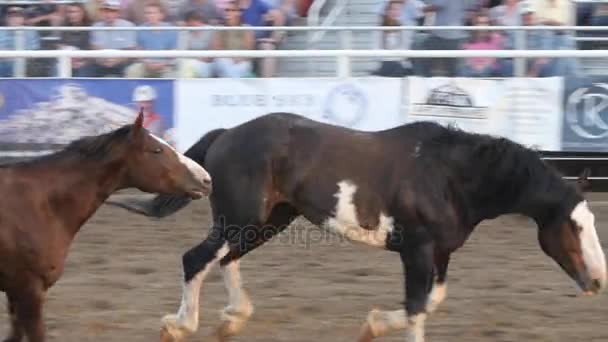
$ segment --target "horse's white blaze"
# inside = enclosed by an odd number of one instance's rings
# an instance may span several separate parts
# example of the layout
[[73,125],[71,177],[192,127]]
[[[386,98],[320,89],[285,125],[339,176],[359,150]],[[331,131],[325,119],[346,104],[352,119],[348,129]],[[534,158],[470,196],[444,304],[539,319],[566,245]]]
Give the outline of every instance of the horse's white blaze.
[[199,319],[199,301],[201,285],[203,281],[214,264],[226,255],[230,251],[227,242],[217,251],[215,257],[198,273],[188,282],[184,282],[182,288],[183,288],[181,304],[176,317],[177,324],[191,332],[196,331]]
[[427,304],[427,312],[431,313],[435,311],[440,303],[444,301],[447,293],[447,284],[445,283],[441,284],[435,283],[434,284],[431,291],[429,297]]
[[361,227],[357,217],[357,211],[353,201],[354,196],[357,190],[357,186],[351,182],[347,181],[342,181],[338,183],[339,190],[334,196],[338,199],[335,210],[334,217],[330,217],[324,222],[323,226],[334,232],[344,236],[353,241],[361,242],[373,246],[380,247],[384,247],[389,233],[393,231],[393,218],[387,216],[383,213],[380,213],[378,226],[373,230],[369,230]]
[[150,135],[168,148],[175,153],[176,153],[181,164],[183,164],[191,173],[196,179],[202,183],[206,182],[211,180],[209,173],[200,165],[188,157],[178,152],[169,144],[161,138],[153,134]]
[[595,228],[594,221],[595,219],[593,214],[590,210],[586,201],[582,201],[574,208],[571,214],[571,218],[581,229],[580,235],[581,247],[584,262],[592,280],[599,280],[602,288],[606,287],[606,260]]

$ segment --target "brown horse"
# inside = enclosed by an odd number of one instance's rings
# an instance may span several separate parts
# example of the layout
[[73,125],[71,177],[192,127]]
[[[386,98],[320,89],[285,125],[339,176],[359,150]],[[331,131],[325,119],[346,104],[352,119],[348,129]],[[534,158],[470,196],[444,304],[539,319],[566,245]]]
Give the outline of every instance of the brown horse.
[[104,135],[83,138],[72,143],[59,152],[32,160],[0,167],[0,190],[2,197],[0,204],[0,289],[7,294],[12,330],[5,342],[20,342],[25,335],[30,342],[40,342],[45,340],[45,325],[43,317],[43,305],[47,291],[61,276],[69,247],[80,228],[112,193],[120,189],[133,187],[146,192],[165,194],[184,195],[197,200],[211,191],[211,179],[206,170],[188,158],[178,153],[169,145],[142,127],[143,115],[140,111],[134,124],[125,126]]

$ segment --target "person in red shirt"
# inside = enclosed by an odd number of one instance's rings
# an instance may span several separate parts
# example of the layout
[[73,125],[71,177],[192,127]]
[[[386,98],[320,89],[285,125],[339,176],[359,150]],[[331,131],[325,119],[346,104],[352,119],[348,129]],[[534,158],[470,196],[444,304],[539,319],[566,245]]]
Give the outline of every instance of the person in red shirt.
[[169,136],[170,131],[166,130],[162,121],[162,117],[157,113],[155,111],[154,106],[157,95],[155,89],[148,85],[140,85],[135,88],[132,99],[136,103],[137,109],[143,108],[144,114],[144,119],[143,126],[153,134],[166,140],[169,144],[174,145],[172,140]]

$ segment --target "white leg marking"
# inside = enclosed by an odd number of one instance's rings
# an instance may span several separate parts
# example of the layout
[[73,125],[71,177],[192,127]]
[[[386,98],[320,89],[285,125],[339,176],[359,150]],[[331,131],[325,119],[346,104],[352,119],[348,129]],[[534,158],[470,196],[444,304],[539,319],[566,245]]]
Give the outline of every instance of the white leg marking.
[[383,336],[393,331],[406,329],[408,325],[405,310],[401,309],[402,310],[389,311],[373,310],[369,312],[366,322],[367,326],[373,337],[378,337]]
[[198,273],[188,282],[184,282],[181,287],[183,287],[181,304],[177,315],[168,315],[163,318],[164,325],[170,334],[180,339],[184,334],[183,330],[189,333],[193,333],[197,330],[199,320],[200,290],[203,282],[210,269],[222,258],[229,252],[229,248],[226,242],[216,253],[216,257],[212,260]]
[[378,227],[372,231],[361,227],[357,217],[357,213],[356,208],[352,201],[357,190],[357,186],[348,181],[342,181],[338,183],[339,190],[334,196],[338,199],[335,210],[335,216],[329,218],[324,222],[323,226],[334,232],[344,236],[353,241],[361,242],[372,246],[381,247],[385,246],[387,236],[393,229],[393,218],[387,216],[383,213],[380,213]]
[[607,279],[606,272],[606,259],[598,237],[594,223],[595,218],[588,206],[587,201],[582,201],[574,208],[571,214],[571,219],[581,228],[580,237],[583,259],[590,276],[592,280],[599,280],[602,289],[606,286]]
[[408,326],[406,338],[406,342],[424,342],[425,332],[425,326],[426,314],[422,313],[414,316],[408,317]]
[[434,283],[428,299],[426,310],[429,314],[435,311],[440,303],[444,301],[447,291],[447,283],[440,284]]
[[179,160],[192,174],[192,175],[202,183],[206,181],[210,181],[211,178],[208,172],[200,165],[188,157],[176,151],[174,148],[161,138],[155,135],[150,133],[153,138],[157,140],[168,148],[172,151],[177,154]]
[[224,321],[229,323],[222,328],[224,329],[223,333],[232,335],[241,330],[247,320],[253,313],[253,307],[245,291],[243,290],[239,267],[239,260],[230,263],[222,267],[223,278],[225,286],[228,292],[229,300],[229,305],[223,310],[221,318]]

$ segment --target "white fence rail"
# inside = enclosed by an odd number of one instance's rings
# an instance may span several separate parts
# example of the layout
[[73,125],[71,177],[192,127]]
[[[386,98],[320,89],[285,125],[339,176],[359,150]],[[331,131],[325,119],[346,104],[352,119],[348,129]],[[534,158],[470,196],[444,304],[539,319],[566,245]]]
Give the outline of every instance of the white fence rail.
[[[172,57],[176,58],[195,57],[249,57],[253,58],[274,57],[337,57],[337,76],[351,76],[350,60],[354,57],[400,57],[419,58],[448,57],[456,58],[479,57],[515,57],[515,76],[521,76],[525,74],[524,58],[543,57],[608,57],[602,50],[585,50],[579,51],[559,50],[550,52],[539,50],[526,52],[526,32],[531,31],[589,32],[600,31],[608,32],[608,26],[291,26],[261,27],[257,26],[239,27],[213,26],[191,27],[185,26],[147,27],[138,26],[126,27],[93,27],[89,26],[75,27],[51,27],[24,26],[20,27],[0,27],[0,31],[16,31],[16,51],[0,51],[0,58],[18,58],[16,68],[16,77],[25,76],[24,58],[58,58],[59,77],[71,77],[71,72],[69,67],[70,59],[76,57],[90,58],[105,57],[130,57],[134,58],[151,57]],[[452,30],[475,31],[483,30],[510,31],[515,33],[515,50],[471,51],[458,51],[440,50],[432,51],[410,50],[292,50],[270,51],[200,51],[184,50],[184,46],[179,45],[177,50],[155,51],[123,50],[69,51],[30,51],[22,50],[25,45],[25,31],[50,31],[55,32],[44,39],[59,40],[58,32],[69,31],[150,31],[238,31],[242,30],[323,32],[330,31],[340,32],[337,44],[340,48],[349,47],[347,43],[352,33],[359,32],[369,33],[375,31],[396,30],[419,31],[435,31]],[[582,41],[607,41],[608,37],[576,37],[574,39]]]
[[258,58],[271,57],[278,58],[301,57],[336,57],[338,66],[337,71],[337,77],[347,77],[351,76],[350,64],[351,58],[366,57],[439,58],[460,58],[483,57],[512,58],[538,58],[545,57],[549,58],[572,57],[578,58],[601,57],[608,57],[608,50],[281,50],[39,50],[35,51],[23,50],[0,50],[0,57],[5,58],[58,58],[59,77],[71,77],[71,58],[166,58],[241,57]]

